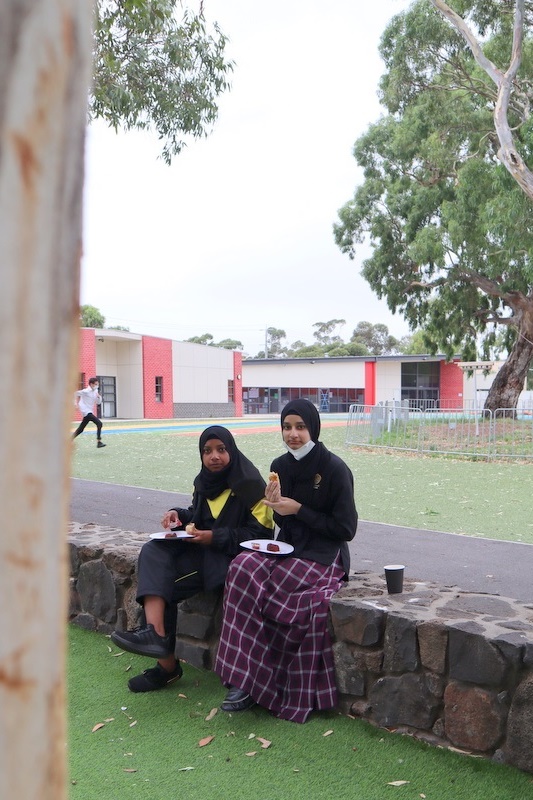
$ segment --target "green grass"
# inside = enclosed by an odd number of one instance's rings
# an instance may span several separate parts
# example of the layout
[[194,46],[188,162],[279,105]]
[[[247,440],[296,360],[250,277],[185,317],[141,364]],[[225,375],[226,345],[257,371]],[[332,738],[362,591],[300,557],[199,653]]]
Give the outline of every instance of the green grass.
[[[392,524],[533,544],[533,521],[530,514],[531,465],[526,463],[471,461],[434,456],[419,456],[403,453],[370,452],[361,448],[348,448],[344,445],[345,427],[323,428],[322,440],[348,463],[355,475],[357,508],[362,519]],[[72,475],[78,478],[189,493],[192,488],[192,481],[200,465],[197,433],[185,435],[174,432],[116,433],[105,437],[108,447],[96,451],[94,434],[79,436],[74,445]],[[280,432],[238,433],[236,437],[239,446],[257,465],[265,476],[274,457],[282,452]]]
[[[185,666],[182,680],[169,689],[149,694],[131,694],[126,687],[127,678],[151,664],[145,659],[118,651],[105,636],[69,626],[68,676],[69,680],[69,742],[70,800],[116,800],[127,797],[143,800],[207,800],[306,800],[310,798],[376,800],[389,797],[404,800],[502,800],[533,797],[533,777],[514,768],[432,747],[412,738],[377,729],[364,722],[332,712],[313,713],[305,726],[279,720],[260,708],[232,716],[220,711],[210,720],[205,719],[226,694],[216,675]],[[200,748],[199,741],[207,737],[214,737],[209,744]],[[259,738],[272,742],[268,748],[262,748]],[[388,785],[395,781],[409,781],[400,787]],[[102,722],[104,726],[93,732],[94,726]]]

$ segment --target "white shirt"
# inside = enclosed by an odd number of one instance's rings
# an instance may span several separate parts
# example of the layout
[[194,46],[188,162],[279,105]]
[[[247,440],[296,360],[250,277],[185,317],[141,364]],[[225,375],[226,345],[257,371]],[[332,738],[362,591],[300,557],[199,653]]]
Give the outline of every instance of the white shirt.
[[78,406],[83,416],[94,412],[94,404],[101,404],[102,399],[99,393],[98,389],[92,389],[88,386],[86,389],[76,391],[76,398],[78,398]]

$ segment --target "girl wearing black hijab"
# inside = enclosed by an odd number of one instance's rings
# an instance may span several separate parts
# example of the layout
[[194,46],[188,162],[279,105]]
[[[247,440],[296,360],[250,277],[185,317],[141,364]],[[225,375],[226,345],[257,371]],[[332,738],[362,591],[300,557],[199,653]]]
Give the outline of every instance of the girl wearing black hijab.
[[161,525],[170,531],[181,530],[194,522],[194,531],[189,538],[152,540],[144,545],[140,552],[137,571],[138,575],[137,600],[144,608],[146,625],[133,631],[115,631],[110,637],[116,645],[130,652],[158,658],[158,665],[129,680],[128,685],[131,691],[144,692],[163,688],[181,677],[182,669],[174,654],[177,613],[177,603],[201,591],[220,589],[223,585],[228,567],[233,557],[241,550],[239,542],[256,538],[272,538],[273,530],[272,511],[264,502],[265,482],[252,462],[240,452],[230,431],[221,426],[210,426],[200,436],[199,445],[202,467],[194,482],[193,502],[189,508],[173,508],[164,515]]
[[357,520],[352,473],[344,462],[319,442],[320,418],[315,406],[308,400],[300,399],[287,403],[281,414],[282,434],[287,453],[272,462],[271,469],[280,478],[267,483],[265,502],[274,512],[274,521],[279,527],[278,540],[292,545],[294,550],[290,555],[274,556],[253,552],[241,554],[234,559],[228,572],[224,597],[224,619],[215,668],[229,691],[221,707],[225,711],[242,711],[257,703],[267,708],[281,718],[303,723],[311,711],[335,707],[337,699],[332,649],[328,631],[329,601],[347,577],[349,569],[349,552],[347,544],[356,534]]

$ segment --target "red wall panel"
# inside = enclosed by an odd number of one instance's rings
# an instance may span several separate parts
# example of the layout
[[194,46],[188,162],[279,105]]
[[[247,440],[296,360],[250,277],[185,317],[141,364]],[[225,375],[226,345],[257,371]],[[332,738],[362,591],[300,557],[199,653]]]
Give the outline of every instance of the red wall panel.
[[[168,419],[173,418],[173,387],[172,364],[172,341],[155,337],[143,336],[142,340],[143,360],[143,391],[144,419]],[[156,377],[161,377],[163,389],[161,401],[156,400]]]

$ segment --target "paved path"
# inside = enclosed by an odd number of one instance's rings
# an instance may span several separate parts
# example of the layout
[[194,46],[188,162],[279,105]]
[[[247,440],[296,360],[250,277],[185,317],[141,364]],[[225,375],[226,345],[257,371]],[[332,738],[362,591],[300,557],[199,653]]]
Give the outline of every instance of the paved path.
[[[457,586],[464,590],[500,595],[533,604],[533,545],[508,542],[360,521],[357,535],[351,544],[352,568],[355,572],[368,571],[380,573],[385,563],[402,563],[406,565],[406,577]],[[70,518],[72,522],[113,526],[137,532],[154,532],[161,529],[160,520],[164,511],[173,506],[187,506],[190,500],[189,495],[135,487],[72,479]]]

